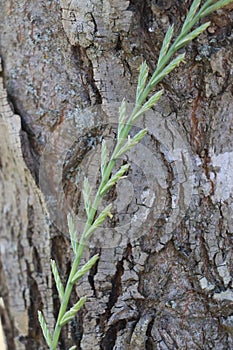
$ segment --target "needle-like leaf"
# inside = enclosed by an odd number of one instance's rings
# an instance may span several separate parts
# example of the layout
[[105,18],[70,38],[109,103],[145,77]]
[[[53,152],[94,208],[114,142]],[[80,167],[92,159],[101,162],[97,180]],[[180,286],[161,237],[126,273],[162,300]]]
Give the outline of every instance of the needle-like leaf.
[[108,156],[107,146],[105,140],[102,141],[101,154],[101,174],[102,178],[103,178],[106,168],[107,164]]
[[84,200],[84,204],[87,216],[88,217],[89,217],[91,209],[91,188],[87,177],[86,179],[85,177],[84,181],[83,196]]
[[116,174],[112,176],[106,184],[105,184],[100,192],[100,195],[103,196],[111,187],[115,185],[118,180],[127,172],[129,168],[129,164],[124,164],[126,165],[122,165],[120,169],[118,170]]
[[169,26],[164,39],[163,42],[162,47],[160,51],[160,54],[158,60],[157,67],[159,67],[161,63],[162,60],[166,54],[170,45],[171,41],[174,31],[174,25],[170,26]]
[[139,103],[140,98],[141,94],[143,91],[145,87],[146,81],[148,76],[149,68],[146,62],[144,61],[141,65],[138,80],[136,95],[136,103]]
[[211,6],[207,8],[203,11],[202,12],[200,17],[202,17],[206,16],[215,11],[233,2],[231,1],[233,0],[222,0],[217,2]]
[[187,15],[181,31],[181,35],[182,35],[184,31],[185,31],[187,27],[193,19],[193,18],[195,15],[200,5],[201,1],[202,0],[194,0]]
[[60,326],[62,327],[67,323],[74,318],[76,314],[81,308],[85,303],[86,301],[86,297],[81,297],[80,299],[70,310],[65,313],[60,322]]
[[99,258],[99,254],[96,254],[79,270],[77,272],[74,276],[71,282],[74,284],[75,283],[84,275],[93,267]]
[[133,147],[143,139],[143,138],[147,133],[147,129],[142,129],[132,138],[129,137],[127,141],[122,147],[116,155],[116,158],[120,158],[121,157],[125,154]]
[[184,37],[183,39],[178,42],[176,46],[175,46],[177,50],[185,45],[196,38],[198,36],[204,31],[207,29],[210,24],[210,22],[207,22],[197,28]]
[[112,217],[111,211],[112,204],[109,204],[109,205],[105,207],[105,209],[101,212],[97,218],[93,223],[86,233],[85,236],[86,239],[89,239],[93,233],[106,219],[108,217]]
[[51,260],[51,265],[54,278],[59,295],[59,298],[61,302],[64,296],[64,290],[59,274],[56,264],[57,263],[53,260]]
[[75,226],[74,221],[71,214],[68,214],[67,216],[67,220],[68,224],[69,232],[70,237],[72,246],[74,253],[76,253],[78,248],[77,238],[77,234]]
[[180,54],[174,59],[164,68],[160,74],[157,74],[153,75],[149,83],[152,89],[155,85],[156,85],[166,76],[173,70],[182,62],[184,61],[185,55],[186,54]]
[[50,347],[52,343],[52,337],[45,320],[43,315],[41,311],[38,311],[38,317],[41,328],[45,339],[48,346]]

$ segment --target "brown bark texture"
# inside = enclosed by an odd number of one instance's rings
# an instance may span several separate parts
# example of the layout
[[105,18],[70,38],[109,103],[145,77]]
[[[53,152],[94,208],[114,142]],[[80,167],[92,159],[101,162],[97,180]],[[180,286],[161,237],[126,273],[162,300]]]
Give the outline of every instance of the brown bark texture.
[[[128,161],[131,165],[126,179],[122,179],[106,197],[103,204],[113,203],[113,218],[100,228],[86,248],[82,263],[96,253],[100,254],[99,263],[79,283],[72,294],[70,305],[86,294],[88,298],[84,307],[62,333],[59,348],[65,350],[75,343],[80,350],[142,350],[205,349],[226,350],[233,349],[233,253],[233,126],[232,122],[233,110],[233,11],[231,5],[209,16],[211,24],[206,32],[185,48],[186,61],[161,83],[165,93],[155,108],[144,116],[142,121],[132,127],[132,135],[144,127],[149,128],[145,139],[118,164]],[[164,35],[169,24],[173,23],[177,34],[191,4],[190,0],[159,1],[151,0],[72,0],[49,1],[6,0],[0,2],[0,51],[2,66],[0,76],[0,272],[1,319],[9,350],[47,350],[37,319],[37,309],[42,310],[52,331],[59,306],[59,300],[50,269],[50,258],[55,259],[64,283],[70,270],[72,259],[72,252],[67,234],[66,214],[71,211],[75,216],[79,233],[85,221],[82,194],[83,176],[88,176],[94,192],[100,177],[100,144],[104,137],[110,150],[116,137],[119,104],[125,97],[129,110],[133,107],[139,64],[145,59],[153,72]]]

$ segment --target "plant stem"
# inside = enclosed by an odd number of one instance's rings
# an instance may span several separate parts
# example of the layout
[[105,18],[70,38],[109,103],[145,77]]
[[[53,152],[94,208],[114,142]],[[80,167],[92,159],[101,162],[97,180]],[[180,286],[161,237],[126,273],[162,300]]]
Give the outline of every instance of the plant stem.
[[55,327],[52,344],[50,350],[56,350],[58,343],[59,338],[60,336],[61,328],[60,324],[61,320],[65,313],[67,309],[68,304],[73,287],[73,283],[71,283],[72,280],[74,276],[77,271],[83,252],[85,245],[83,240],[83,242],[80,240],[77,253],[74,259],[72,266],[66,286],[64,295],[61,303],[60,308]]
[[103,187],[109,179],[116,162],[116,155],[119,150],[122,146],[122,144],[126,139],[132,126],[131,122],[133,118],[141,107],[142,106],[137,106],[132,113],[126,126],[124,130],[122,138],[118,140],[108,164],[98,189],[89,215],[88,216],[80,241],[77,252],[73,261],[71,270],[68,279],[63,297],[61,303],[55,327],[54,332],[52,343],[50,350],[56,350],[58,343],[62,327],[60,325],[61,320],[65,313],[66,312],[71,293],[74,285],[72,282],[74,276],[78,269],[83,253],[83,251],[88,240],[86,237],[86,233],[93,223],[94,219],[102,197],[100,193]]
[[[66,313],[73,287],[75,283],[74,281],[78,279],[76,275],[86,244],[92,233],[90,229],[94,222],[96,214],[105,191],[104,187],[109,181],[118,157],[126,152],[127,146],[126,142],[131,129],[135,122],[147,109],[151,108],[151,98],[148,103],[146,101],[150,93],[160,81],[184,59],[183,55],[178,56],[177,59],[170,62],[173,55],[182,47],[199,35],[209,24],[202,25],[195,30],[191,31],[198,20],[220,7],[232,2],[232,0],[224,0],[220,1],[210,0],[205,1],[198,11],[201,1],[194,0],[180,33],[170,46],[173,32],[173,27],[171,26],[168,31],[161,50],[157,66],[152,76],[145,87],[147,76],[146,69],[149,67],[144,63],[145,70],[141,69],[142,75],[142,79],[139,78],[138,88],[136,98],[136,102],[133,110],[127,121],[124,125],[124,116],[121,120],[124,129],[118,129],[119,136],[110,158],[105,167],[105,160],[104,163],[102,177],[92,205],[89,211],[89,201],[87,205],[87,220],[82,233],[78,246],[74,248],[75,255],[66,285],[65,291],[60,291],[61,303],[52,338],[43,317],[42,319],[42,328],[50,350],[56,350],[58,345],[59,340],[62,327],[65,323],[63,317]],[[161,95],[161,90],[152,97],[153,105]],[[60,276],[54,279],[60,281]],[[74,312],[69,310],[68,314]],[[116,183],[114,179],[111,183]],[[94,224],[94,230],[97,228]],[[71,242],[73,236],[71,234]],[[78,308],[74,310],[77,312]]]

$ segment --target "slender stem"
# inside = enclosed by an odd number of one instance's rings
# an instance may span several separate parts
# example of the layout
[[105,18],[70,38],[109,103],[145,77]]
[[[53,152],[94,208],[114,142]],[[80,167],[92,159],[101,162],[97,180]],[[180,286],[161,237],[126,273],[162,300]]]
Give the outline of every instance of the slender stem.
[[74,276],[78,269],[85,245],[86,242],[85,235],[92,224],[94,220],[95,215],[101,199],[102,198],[100,194],[101,190],[108,180],[110,176],[116,161],[114,158],[114,154],[118,151],[120,146],[118,141],[114,150],[111,158],[106,169],[95,197],[93,205],[89,215],[80,240],[77,253],[75,256],[70,273],[68,279],[65,290],[60,307],[59,313],[57,319],[54,332],[52,344],[50,350],[56,350],[62,327],[60,325],[61,320],[65,313],[67,309],[68,304],[73,287],[73,283],[71,282]]
[[[152,86],[151,82],[155,80],[155,77],[159,75],[169,62],[171,58],[178,49],[177,48],[180,41],[189,33],[192,28],[198,21],[202,16],[202,14],[204,11],[212,1],[210,0],[205,3],[198,12],[192,19],[189,23],[182,27],[180,34],[178,36],[168,50],[164,57],[161,59],[160,64],[156,69],[152,77],[148,83],[145,90],[149,91],[150,92],[153,87],[158,84],[159,81],[156,81]],[[186,44],[184,43],[179,49]]]
[[65,313],[67,309],[68,304],[73,287],[73,283],[71,283],[72,280],[74,276],[77,271],[83,252],[85,246],[84,242],[80,242],[77,253],[74,259],[72,266],[66,286],[63,298],[61,304],[55,327],[53,338],[52,345],[49,350],[56,350],[62,327],[60,325],[61,320]]
[[[188,19],[185,22],[178,36],[168,50],[159,61],[155,71],[147,84],[141,92],[139,96],[137,97],[135,106],[123,129],[120,134],[122,138],[118,138],[114,149],[105,169],[99,186],[94,199],[93,204],[87,218],[74,259],[62,299],[55,327],[50,350],[56,350],[58,345],[60,335],[62,327],[61,324],[62,319],[66,312],[74,284],[74,277],[77,272],[83,253],[86,244],[89,238],[88,233],[89,228],[93,225],[96,213],[102,198],[103,197],[102,190],[109,180],[117,159],[119,152],[124,145],[131,129],[134,123],[143,112],[143,105],[151,91],[164,77],[162,73],[164,69],[170,63],[171,58],[178,49],[184,46],[186,42],[184,40],[198,20],[206,15],[206,11],[210,5],[214,4],[214,0],[207,0],[196,14],[198,0],[197,0],[190,11]],[[190,40],[189,38],[185,40]]]
[[55,327],[52,344],[50,350],[56,350],[58,343],[62,327],[60,325],[61,320],[65,313],[67,309],[68,304],[73,287],[73,283],[71,282],[74,276],[78,269],[85,245],[87,241],[85,237],[86,233],[93,223],[94,219],[102,197],[100,194],[103,187],[109,179],[116,162],[116,155],[122,146],[122,144],[126,139],[132,126],[131,121],[132,123],[133,118],[138,111],[141,107],[137,106],[133,111],[125,128],[122,136],[121,140],[118,140],[107,166],[96,194],[92,208],[86,222],[80,241],[78,248],[77,254],[75,256],[70,273],[68,279],[65,290],[60,307]]

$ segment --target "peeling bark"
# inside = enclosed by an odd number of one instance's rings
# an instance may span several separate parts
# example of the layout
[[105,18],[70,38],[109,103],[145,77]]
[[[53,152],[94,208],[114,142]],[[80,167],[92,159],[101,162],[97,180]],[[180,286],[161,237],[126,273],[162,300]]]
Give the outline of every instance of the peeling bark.
[[12,112],[7,100],[7,93],[3,86],[3,80],[1,76],[0,85],[1,146],[0,157],[1,169],[1,263],[1,295],[4,300],[6,307],[3,311],[5,321],[3,325],[7,337],[8,349],[15,349],[36,348],[32,343],[34,337],[40,342],[41,334],[37,320],[37,307],[42,308],[52,323],[53,321],[51,286],[51,278],[48,257],[50,253],[49,225],[47,212],[42,194],[36,185],[23,159],[20,140],[20,117]]
[[[227,350],[233,347],[232,235],[233,231],[232,200],[233,187],[232,174],[233,143],[232,138],[233,91],[232,64],[232,6],[211,16],[212,23],[207,32],[186,48],[186,63],[162,82],[165,93],[158,106],[133,128],[132,133],[143,127],[148,127],[148,133],[141,145],[128,155],[131,166],[127,179],[118,185],[106,198],[106,202],[114,201],[114,219],[98,232],[87,248],[82,262],[99,251],[100,260],[87,277],[82,279],[73,293],[71,303],[81,296],[88,295],[88,300],[83,309],[62,334],[60,349],[68,349],[73,343],[81,350],[164,349],[206,349]],[[88,174],[94,189],[98,184],[100,143],[103,136],[111,148],[115,137],[119,104],[124,96],[130,107],[134,99],[139,63],[145,58],[153,71],[167,25],[172,22],[178,32],[191,1],[125,1],[105,0],[24,2],[7,1],[0,6],[2,72],[0,80],[0,132],[1,244],[0,262],[1,294],[6,306],[1,313],[9,350],[46,349],[37,320],[37,310],[42,309],[52,328],[59,304],[49,265],[51,256],[56,260],[65,283],[71,264],[71,253],[67,236],[66,215],[71,209],[77,216],[80,229],[84,221],[81,192],[83,176]]]

